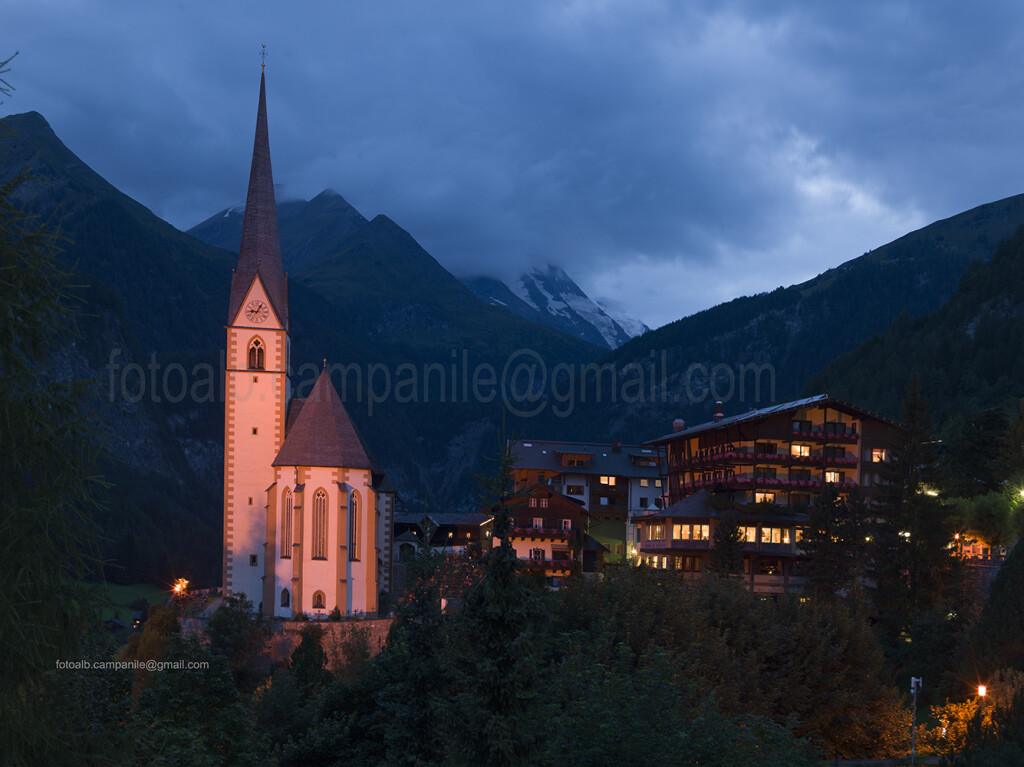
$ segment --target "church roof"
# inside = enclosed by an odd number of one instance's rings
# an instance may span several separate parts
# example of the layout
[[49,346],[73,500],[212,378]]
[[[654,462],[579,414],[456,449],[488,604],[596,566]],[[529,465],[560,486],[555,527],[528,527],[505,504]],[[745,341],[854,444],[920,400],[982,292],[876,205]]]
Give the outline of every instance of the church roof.
[[325,368],[321,374],[288,430],[283,444],[274,462],[273,466],[313,466],[373,470],[372,461]]
[[287,287],[282,264],[270,154],[266,110],[265,77],[261,75],[257,120],[250,177],[244,218],[238,265],[232,276],[228,322],[233,322],[254,279],[259,276],[274,310],[284,327],[288,327]]

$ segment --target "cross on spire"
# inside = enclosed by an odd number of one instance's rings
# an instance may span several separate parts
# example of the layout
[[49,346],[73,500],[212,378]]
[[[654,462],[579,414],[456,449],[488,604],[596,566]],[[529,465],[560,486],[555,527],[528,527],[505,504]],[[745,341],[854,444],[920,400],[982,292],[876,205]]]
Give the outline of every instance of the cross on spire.
[[261,71],[265,70],[265,61],[267,54],[266,44],[262,44],[260,50],[259,55],[261,59]]

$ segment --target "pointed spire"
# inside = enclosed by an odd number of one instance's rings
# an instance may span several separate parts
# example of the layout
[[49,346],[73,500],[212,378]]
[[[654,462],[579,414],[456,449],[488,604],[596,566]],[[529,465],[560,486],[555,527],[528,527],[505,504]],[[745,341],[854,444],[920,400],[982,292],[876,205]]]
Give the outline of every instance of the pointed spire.
[[229,311],[229,323],[235,317],[255,276],[259,276],[274,309],[284,326],[288,327],[287,289],[281,258],[267,124],[265,86],[265,75],[261,73],[260,88],[256,128],[248,192],[245,210],[238,266],[233,275]]

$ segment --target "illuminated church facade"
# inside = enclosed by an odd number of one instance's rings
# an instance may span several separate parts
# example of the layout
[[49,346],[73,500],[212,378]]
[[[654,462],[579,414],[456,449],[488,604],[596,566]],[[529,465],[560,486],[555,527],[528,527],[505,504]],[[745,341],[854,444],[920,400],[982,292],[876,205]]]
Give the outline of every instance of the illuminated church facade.
[[378,471],[325,369],[305,399],[293,398],[291,386],[288,287],[281,256],[267,127],[265,77],[261,78],[255,140],[238,263],[232,275],[228,314],[225,380],[223,591],[226,595],[243,593],[267,616],[291,618],[301,613],[322,618],[337,608],[342,615],[377,613],[379,593],[390,588],[391,537],[394,493]]

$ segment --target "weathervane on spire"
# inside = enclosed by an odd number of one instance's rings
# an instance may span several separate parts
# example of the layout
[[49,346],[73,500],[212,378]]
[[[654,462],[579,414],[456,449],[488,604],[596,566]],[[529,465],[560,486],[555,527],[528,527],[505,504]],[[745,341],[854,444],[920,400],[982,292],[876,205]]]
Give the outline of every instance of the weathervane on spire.
[[262,44],[259,54],[261,59],[261,71],[265,69],[265,61],[267,54],[266,45]]

